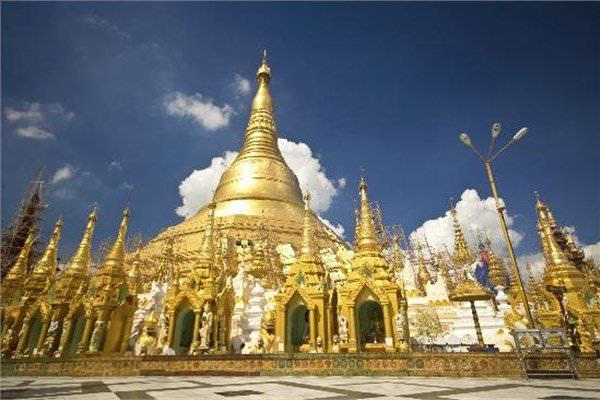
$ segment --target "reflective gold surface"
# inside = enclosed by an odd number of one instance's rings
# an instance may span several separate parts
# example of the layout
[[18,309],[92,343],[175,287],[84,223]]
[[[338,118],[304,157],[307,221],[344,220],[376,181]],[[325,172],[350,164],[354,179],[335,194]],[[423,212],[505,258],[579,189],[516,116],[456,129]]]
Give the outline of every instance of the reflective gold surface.
[[[214,195],[215,209],[215,236],[248,239],[257,239],[258,226],[261,222],[271,230],[277,243],[292,243],[298,250],[301,245],[304,212],[303,208],[302,193],[297,177],[285,162],[277,144],[277,131],[274,118],[273,103],[269,89],[271,73],[265,56],[257,74],[258,88],[252,103],[252,107],[242,149],[233,163],[223,174]],[[181,223],[168,229],[152,241],[144,251],[146,257],[162,253],[166,236],[178,236],[180,240],[180,248],[186,251],[197,250],[202,242],[203,232],[208,224],[208,205],[206,205],[196,215]],[[336,248],[346,244],[338,237],[314,215],[315,236],[319,246]]]

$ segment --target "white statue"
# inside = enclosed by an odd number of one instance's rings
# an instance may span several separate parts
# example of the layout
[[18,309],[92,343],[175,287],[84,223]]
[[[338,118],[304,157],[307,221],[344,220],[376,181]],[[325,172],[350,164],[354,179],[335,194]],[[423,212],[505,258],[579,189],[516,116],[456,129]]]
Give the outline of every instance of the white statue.
[[346,317],[342,315],[341,314],[338,318],[338,334],[340,343],[347,343],[348,339],[348,322]]
[[210,339],[212,332],[213,317],[213,313],[210,311],[210,307],[209,303],[205,303],[204,308],[201,319],[201,326],[199,330],[200,338],[200,348],[209,348]]

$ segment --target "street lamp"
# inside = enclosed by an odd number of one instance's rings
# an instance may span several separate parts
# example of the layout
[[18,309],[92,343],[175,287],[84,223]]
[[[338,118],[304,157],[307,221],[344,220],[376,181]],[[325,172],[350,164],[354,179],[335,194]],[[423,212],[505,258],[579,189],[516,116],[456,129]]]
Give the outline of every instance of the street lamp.
[[529,132],[526,127],[520,129],[501,149],[494,153],[494,147],[496,139],[500,135],[501,127],[500,123],[494,123],[491,132],[492,139],[489,146],[487,155],[483,156],[475,146],[467,133],[460,133],[459,138],[463,144],[469,148],[480,158],[484,165],[488,178],[498,214],[501,227],[511,261],[517,272],[517,282],[523,298],[527,319],[530,327],[535,328],[526,292],[524,287],[514,251],[506,223],[504,212],[506,208],[501,203],[498,194],[491,166],[492,162],[511,145],[525,136]]

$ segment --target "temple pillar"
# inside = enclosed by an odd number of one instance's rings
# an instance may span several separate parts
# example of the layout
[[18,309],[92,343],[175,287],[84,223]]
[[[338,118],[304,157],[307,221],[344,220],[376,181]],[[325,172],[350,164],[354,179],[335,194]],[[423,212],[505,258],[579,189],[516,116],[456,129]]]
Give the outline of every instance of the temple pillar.
[[327,303],[327,311],[325,315],[325,321],[326,339],[324,338],[325,349],[323,351],[328,352],[332,350],[333,327],[332,321],[333,319],[333,312],[331,303]]
[[348,313],[349,329],[348,327],[349,334],[349,338],[348,342],[349,342],[348,352],[353,353],[357,352],[357,335],[356,324],[355,307],[354,303],[348,306]]
[[175,324],[175,314],[176,313],[173,312],[169,313],[169,317],[168,338],[168,347],[172,349],[173,347],[174,338]]
[[386,352],[392,352],[395,350],[394,345],[393,333],[391,315],[390,311],[391,303],[382,303],[381,306],[382,306],[384,322],[385,340]]
[[66,319],[63,324],[62,331],[60,337],[59,345],[58,349],[53,353],[54,357],[61,357],[65,355],[65,351],[71,339],[74,326],[72,319]]
[[408,317],[408,306],[407,302],[405,298],[403,298],[400,303],[401,311],[403,315],[403,328],[405,347],[404,345],[405,351],[412,352],[412,345],[410,339],[410,333],[409,329],[410,329]]
[[91,317],[86,317],[86,319],[83,332],[82,339],[78,346],[77,350],[77,354],[84,354],[88,347],[90,339],[92,325],[93,321]]
[[309,309],[309,325],[310,339],[309,343],[311,350],[316,350],[316,318],[315,314],[316,310],[316,307],[312,307],[314,308]]
[[31,325],[29,320],[24,320],[21,329],[19,333],[19,338],[15,352],[15,357],[19,357],[24,349],[25,346],[29,337]]
[[199,332],[201,315],[201,311],[199,310],[194,310],[194,315],[195,317],[194,322],[194,326],[192,343],[189,350],[188,354],[194,354],[195,352],[198,347],[198,336]]
[[276,317],[275,340],[275,352],[281,353],[285,352],[285,346],[287,338],[286,325],[286,317],[285,306],[277,304],[276,309]]
[[219,330],[220,317],[218,314],[214,314],[213,321],[212,330],[211,334],[212,338],[213,349],[218,352],[219,344],[218,332]]
[[36,354],[43,351],[44,341],[45,341],[49,326],[49,319],[48,321],[47,319],[42,322],[42,326],[40,332],[37,342],[35,345],[35,349],[32,350],[32,354]]
[[122,353],[126,353],[129,342],[130,334],[132,328],[133,320],[133,316],[129,316],[125,318],[125,322],[123,328],[122,335],[119,352]]

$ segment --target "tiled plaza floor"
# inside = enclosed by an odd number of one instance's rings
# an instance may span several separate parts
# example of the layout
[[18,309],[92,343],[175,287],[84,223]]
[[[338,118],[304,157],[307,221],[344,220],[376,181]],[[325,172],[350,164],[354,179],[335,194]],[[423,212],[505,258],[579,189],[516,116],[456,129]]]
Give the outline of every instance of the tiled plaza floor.
[[600,380],[528,380],[453,378],[394,377],[134,377],[112,378],[49,378],[3,377],[1,381],[1,399],[58,399],[81,400],[138,399],[142,400],[159,399],[239,399],[248,400],[267,399],[300,400],[317,399],[338,400],[387,398],[424,400],[493,399],[522,399],[526,400],[543,399],[549,400],[600,399]]

